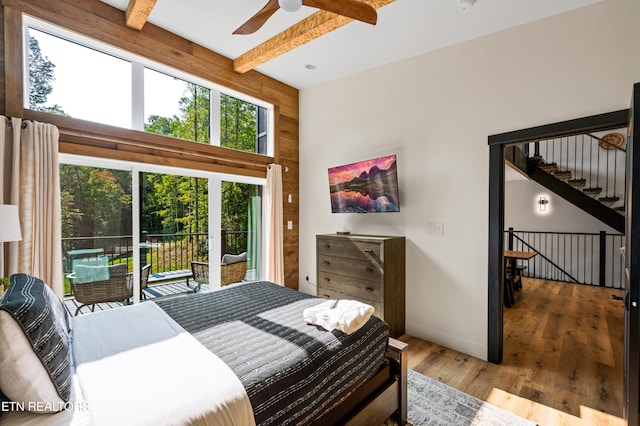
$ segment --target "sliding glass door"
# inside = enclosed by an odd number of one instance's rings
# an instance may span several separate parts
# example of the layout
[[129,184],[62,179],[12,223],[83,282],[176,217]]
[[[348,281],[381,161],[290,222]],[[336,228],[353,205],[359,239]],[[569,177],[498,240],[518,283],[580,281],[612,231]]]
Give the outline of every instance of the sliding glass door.
[[[209,208],[208,179],[180,174],[139,172],[140,204],[140,258],[142,267],[149,265],[150,282],[154,284],[168,283],[182,280],[187,287],[196,283],[189,283],[186,279],[191,271],[191,262],[209,262],[209,238],[215,238],[215,233],[209,234]],[[167,286],[158,286],[154,291],[153,286],[144,288],[146,292],[158,296],[184,291],[183,287]]]
[[[249,183],[226,181],[221,181],[221,251],[222,255],[221,264],[227,263],[226,259],[245,261],[243,280],[257,280],[260,276],[261,257],[263,252],[262,247],[262,218],[261,214],[262,198],[262,186]],[[221,281],[226,282],[234,278],[228,278]],[[234,277],[240,278],[239,274]]]
[[106,279],[109,272],[108,265],[124,264],[125,271],[131,271],[132,227],[132,171],[105,167],[95,167],[83,165],[60,164],[61,226],[64,281],[64,291],[66,295],[72,294],[72,284],[78,285]]
[[[80,280],[97,281],[107,275],[110,266],[122,264],[129,274],[133,289],[131,297],[108,303],[100,308],[107,308],[147,299],[198,290],[204,291],[234,282],[260,279],[263,254],[262,199],[263,179],[259,179],[153,166],[61,155],[61,191],[63,262],[65,277],[65,293],[69,299],[75,297],[72,284],[79,274],[90,275]],[[192,274],[192,262],[198,263],[207,273],[196,282]],[[233,269],[233,276],[223,275]]]

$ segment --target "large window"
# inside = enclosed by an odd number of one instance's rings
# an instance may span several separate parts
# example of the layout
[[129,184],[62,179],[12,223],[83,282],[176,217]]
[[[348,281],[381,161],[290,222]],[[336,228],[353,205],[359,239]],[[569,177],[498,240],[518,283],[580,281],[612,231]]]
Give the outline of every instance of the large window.
[[145,116],[144,131],[207,144],[211,143],[210,131],[211,89],[192,83],[146,68],[144,68],[144,106]]
[[131,63],[35,29],[29,28],[28,34],[29,86],[28,90],[29,98],[25,105],[31,109],[122,127],[131,127]]
[[[145,299],[194,290],[195,284],[190,274],[192,261],[208,264],[209,276],[204,288],[215,288],[222,283],[223,272],[221,263],[225,255],[246,256],[241,276],[236,276],[232,282],[256,280],[261,278],[262,248],[262,196],[264,179],[238,177],[116,161],[94,159],[61,154],[60,177],[62,221],[63,262],[65,277],[65,294],[70,298],[74,297],[71,284],[75,281],[93,282],[105,279],[103,271],[115,265],[121,265],[131,276],[135,275],[140,298]],[[146,287],[141,285],[142,271],[146,265],[149,269],[150,279]]]
[[62,29],[25,16],[27,46],[26,67],[29,71],[24,104],[26,108],[53,113],[115,126],[139,130],[186,140],[272,156],[270,140],[271,105],[242,95],[198,78],[82,37]]

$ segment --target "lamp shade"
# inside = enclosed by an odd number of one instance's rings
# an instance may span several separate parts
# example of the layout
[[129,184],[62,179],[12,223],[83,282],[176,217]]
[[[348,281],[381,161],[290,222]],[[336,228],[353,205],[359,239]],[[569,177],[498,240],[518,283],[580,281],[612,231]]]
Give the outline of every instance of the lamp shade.
[[19,218],[18,207],[14,205],[0,205],[0,242],[18,241],[22,240],[20,222]]

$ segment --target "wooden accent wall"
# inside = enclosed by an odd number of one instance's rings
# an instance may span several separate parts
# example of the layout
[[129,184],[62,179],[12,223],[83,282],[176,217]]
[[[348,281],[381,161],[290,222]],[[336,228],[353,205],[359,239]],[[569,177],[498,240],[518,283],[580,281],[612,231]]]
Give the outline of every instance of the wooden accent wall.
[[[283,178],[285,285],[291,288],[298,288],[299,208],[298,90],[255,71],[239,74],[233,70],[232,60],[149,23],[140,32],[125,26],[125,13],[97,0],[2,0],[0,11],[0,110],[2,114],[56,124],[61,131],[60,152],[71,153],[236,174],[248,176],[266,176],[266,164],[274,162],[283,166]],[[275,116],[275,149],[273,158],[223,148],[192,143],[161,136],[23,109],[22,32],[22,13],[35,17],[113,46],[167,65],[212,82],[273,104]],[[294,225],[291,231],[285,226],[291,220]],[[287,199],[290,193],[293,198],[290,204]]]

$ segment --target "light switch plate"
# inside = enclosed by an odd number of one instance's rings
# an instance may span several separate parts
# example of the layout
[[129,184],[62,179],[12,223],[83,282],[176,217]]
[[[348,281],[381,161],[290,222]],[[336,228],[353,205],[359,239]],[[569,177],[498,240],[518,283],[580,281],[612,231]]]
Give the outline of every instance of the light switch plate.
[[287,228],[290,230],[294,229],[293,228],[293,223],[292,221],[288,221],[287,224]]
[[441,222],[428,222],[427,225],[427,232],[428,234],[437,235],[443,235],[444,233],[444,224]]

